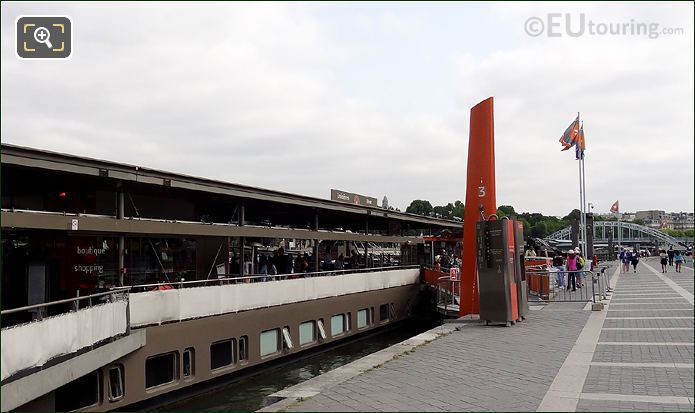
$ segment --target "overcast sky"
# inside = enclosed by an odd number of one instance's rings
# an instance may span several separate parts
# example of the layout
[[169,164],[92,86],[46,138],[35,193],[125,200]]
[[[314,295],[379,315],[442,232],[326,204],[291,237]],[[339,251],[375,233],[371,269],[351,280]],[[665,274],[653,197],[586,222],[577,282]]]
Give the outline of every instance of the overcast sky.
[[[390,200],[391,205],[404,209],[413,198],[429,199],[434,205],[464,199],[470,108],[490,95],[495,97],[497,204],[512,204],[517,210],[562,216],[579,206],[578,171],[573,151],[560,152],[559,137],[579,111],[585,123],[587,199],[602,214],[618,199],[622,211],[652,209],[693,211],[694,164],[693,3],[539,4],[500,3],[428,4],[138,3],[2,3],[1,134],[2,142],[121,162],[324,198],[335,188]],[[65,61],[19,61],[14,52],[14,22],[19,15],[69,15],[74,29],[73,56]],[[641,23],[658,25],[658,36],[630,34],[631,26]],[[608,23],[627,25],[627,34],[603,35],[595,32]],[[585,34],[573,38],[565,29],[567,15],[575,34],[584,15]],[[548,13],[561,13],[553,37],[548,36]],[[545,31],[533,38],[524,29],[539,30],[535,16],[545,24]],[[663,29],[680,29],[684,34],[661,34]]]

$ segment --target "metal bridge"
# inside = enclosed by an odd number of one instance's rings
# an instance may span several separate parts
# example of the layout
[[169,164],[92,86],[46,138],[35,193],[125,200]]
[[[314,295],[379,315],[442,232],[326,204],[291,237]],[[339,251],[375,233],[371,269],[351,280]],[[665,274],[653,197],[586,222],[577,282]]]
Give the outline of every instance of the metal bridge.
[[[594,221],[594,242],[607,242],[612,238],[613,242],[617,244],[653,244],[657,242],[661,245],[672,246],[675,248],[681,248],[685,247],[684,243],[673,237],[653,228],[648,227],[632,223],[620,221]],[[566,227],[552,234],[545,238],[546,241],[571,241],[571,227]]]

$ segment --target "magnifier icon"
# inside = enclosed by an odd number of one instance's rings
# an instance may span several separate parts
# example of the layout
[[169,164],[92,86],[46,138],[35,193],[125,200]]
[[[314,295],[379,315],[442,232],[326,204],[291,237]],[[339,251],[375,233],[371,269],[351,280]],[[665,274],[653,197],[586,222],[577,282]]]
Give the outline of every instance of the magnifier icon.
[[50,31],[44,27],[38,27],[34,32],[34,38],[36,42],[45,44],[49,49],[52,49],[52,44],[50,41]]

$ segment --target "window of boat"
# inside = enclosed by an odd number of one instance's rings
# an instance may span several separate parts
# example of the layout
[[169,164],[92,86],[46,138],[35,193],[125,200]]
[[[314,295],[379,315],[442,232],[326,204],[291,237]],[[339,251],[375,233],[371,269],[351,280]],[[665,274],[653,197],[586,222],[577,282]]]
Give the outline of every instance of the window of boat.
[[234,362],[234,355],[235,339],[228,339],[212,343],[210,347],[210,356],[211,370],[217,369],[232,365]]
[[178,352],[169,352],[171,353],[160,354],[147,358],[145,362],[145,372],[146,378],[145,383],[146,389],[174,382],[178,377],[178,373],[177,369],[178,363]]
[[283,345],[283,349],[291,349],[293,348],[293,344],[288,325],[282,328]]
[[187,379],[193,377],[195,373],[195,350],[192,348],[186,348],[183,353],[183,375],[184,379]]
[[323,319],[319,319],[318,321],[317,319],[317,326],[320,338],[322,339],[326,339],[327,335],[325,330],[324,323]]
[[346,313],[345,324],[345,331],[350,331],[352,326],[351,323],[352,318],[351,317],[351,312],[347,312],[349,313]]
[[260,336],[260,351],[261,357],[269,355],[278,352],[279,348],[279,329],[270,329],[262,332]]
[[337,336],[341,334],[345,331],[345,314],[338,314],[331,317],[331,336]]
[[299,325],[299,341],[300,345],[304,345],[312,343],[316,341],[316,322],[312,320],[304,322]]
[[374,324],[375,320],[375,314],[374,307],[370,307],[370,314],[371,320],[370,324]]
[[238,358],[240,362],[247,361],[248,359],[248,336],[245,335],[241,337],[240,336],[239,341]]
[[389,308],[389,304],[384,304],[380,305],[380,313],[379,320],[382,321],[388,320]]
[[359,329],[366,328],[369,324],[370,317],[369,316],[369,309],[362,309],[358,311],[357,316],[357,328]]
[[396,310],[395,305],[394,303],[390,303],[389,308],[389,319],[396,319]]
[[123,380],[124,376],[123,371],[123,365],[120,364],[109,367],[108,371],[109,385],[109,400],[112,402],[119,400],[123,397],[124,393],[124,385]]
[[94,371],[56,389],[54,393],[55,399],[55,411],[71,411],[97,405],[101,399],[101,395],[100,376],[99,371]]

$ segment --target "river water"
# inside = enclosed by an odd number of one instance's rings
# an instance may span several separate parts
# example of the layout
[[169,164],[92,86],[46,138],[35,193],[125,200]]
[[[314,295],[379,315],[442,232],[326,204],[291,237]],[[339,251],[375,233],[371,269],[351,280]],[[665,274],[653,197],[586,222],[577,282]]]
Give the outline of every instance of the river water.
[[355,360],[407,339],[434,327],[434,324],[414,321],[404,323],[386,331],[351,341],[345,344],[303,359],[280,365],[270,370],[265,370],[253,376],[243,378],[225,383],[213,389],[178,402],[171,404],[159,406],[158,410],[167,411],[254,411],[272,403],[272,399],[267,401],[265,397],[275,392],[304,381],[351,362]]

